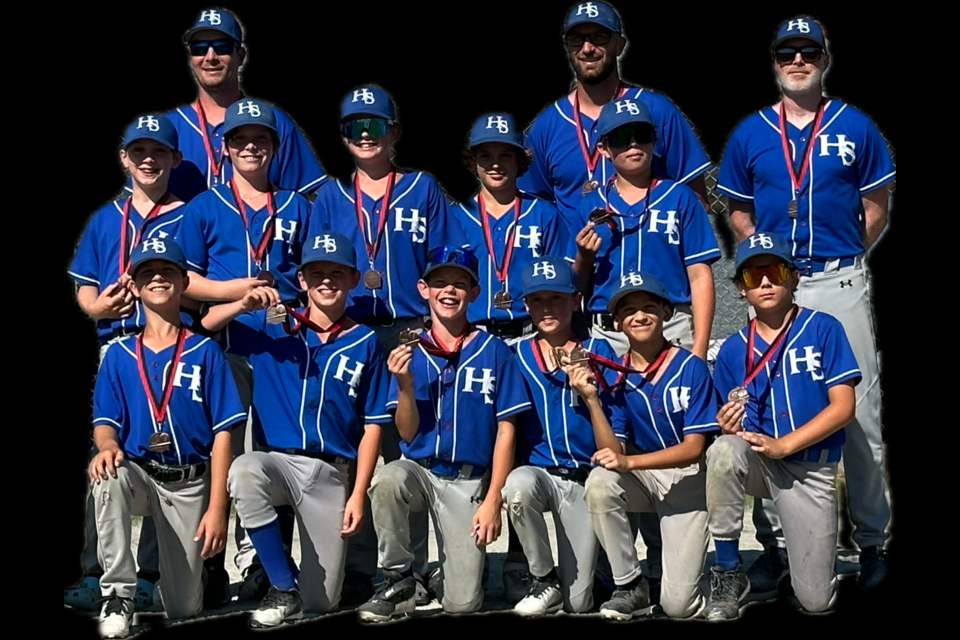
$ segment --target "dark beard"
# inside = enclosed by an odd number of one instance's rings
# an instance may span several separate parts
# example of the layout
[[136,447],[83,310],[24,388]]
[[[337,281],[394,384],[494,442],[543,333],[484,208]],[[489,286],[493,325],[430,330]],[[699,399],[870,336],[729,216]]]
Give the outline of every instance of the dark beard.
[[602,83],[608,79],[617,69],[617,60],[614,56],[605,60],[603,65],[595,75],[586,76],[580,72],[577,64],[572,59],[571,62],[578,82],[588,85],[597,85]]

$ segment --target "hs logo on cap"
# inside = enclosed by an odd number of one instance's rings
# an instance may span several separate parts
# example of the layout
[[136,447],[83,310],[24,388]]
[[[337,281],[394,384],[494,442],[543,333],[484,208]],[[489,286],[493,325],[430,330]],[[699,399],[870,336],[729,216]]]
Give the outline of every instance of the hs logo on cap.
[[773,247],[773,240],[765,234],[761,233],[750,237],[750,249],[755,248],[758,244],[765,249],[769,249]]
[[556,277],[556,272],[554,266],[549,262],[542,262],[534,263],[533,272],[533,277],[542,276],[550,281]]
[[166,251],[165,243],[161,239],[157,238],[151,238],[143,243],[142,253],[145,253],[149,251],[153,251],[157,253],[165,253]]
[[576,15],[581,15],[585,13],[589,18],[598,17],[599,13],[597,6],[592,2],[587,2],[578,6],[577,13]]
[[353,98],[352,102],[358,102],[358,100],[363,102],[366,104],[373,104],[375,100],[374,94],[369,90],[365,88],[358,90],[354,91]]
[[643,278],[637,273],[629,273],[621,277],[621,287],[629,284],[633,286],[639,286],[643,285]]
[[202,12],[199,22],[204,22],[208,21],[212,25],[217,25],[221,24],[221,17],[219,12],[214,10],[206,10]]
[[497,117],[489,116],[486,129],[491,129],[496,127],[499,132],[503,134],[509,133],[509,128],[508,124],[506,120],[500,116],[495,116]]
[[142,129],[145,125],[148,130],[153,131],[159,131],[160,128],[158,120],[152,116],[146,116],[138,118],[138,124],[137,129]]
[[314,249],[318,249],[322,247],[326,253],[331,253],[337,250],[336,242],[334,238],[326,234],[321,237],[317,236],[315,239]]
[[238,115],[242,115],[244,112],[249,113],[253,117],[260,117],[261,113],[259,105],[252,101],[248,101],[245,103],[240,103],[238,106]]
[[788,27],[787,31],[793,31],[795,27],[799,32],[804,33],[810,33],[810,28],[809,24],[806,20],[800,19],[792,20],[788,23]]
[[629,100],[624,100],[616,102],[617,109],[616,113],[619,114],[625,109],[632,115],[639,115],[640,111],[638,106],[633,101]]

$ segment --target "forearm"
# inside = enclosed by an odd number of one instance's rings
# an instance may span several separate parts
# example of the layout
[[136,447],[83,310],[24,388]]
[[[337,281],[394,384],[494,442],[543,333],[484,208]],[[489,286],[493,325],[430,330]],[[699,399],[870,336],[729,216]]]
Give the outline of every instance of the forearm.
[[95,425],[93,433],[93,438],[96,449],[100,452],[113,448],[120,450],[117,431],[114,427],[105,425]]
[[229,468],[232,461],[232,434],[230,430],[225,429],[215,434],[210,461],[211,468],[210,483],[210,498],[208,511],[215,513],[226,513],[229,502],[227,487],[227,477]]
[[602,404],[598,397],[595,396],[590,398],[585,399],[589,412],[595,437],[597,450],[608,448],[614,451],[622,451],[621,441],[616,437],[608,420],[603,410]]
[[395,422],[401,438],[409,444],[415,437],[419,427],[419,413],[414,396],[414,392],[411,384],[410,388],[406,389],[401,385],[398,396],[398,401],[395,414]]
[[862,202],[864,209],[865,224],[863,241],[865,249],[869,249],[877,240],[887,225],[887,214],[889,202],[889,185],[884,186],[862,196]]
[[754,204],[732,199],[728,199],[729,219],[736,241],[740,242],[755,233]]
[[705,448],[705,437],[700,434],[690,434],[684,436],[683,442],[654,452],[634,455],[626,457],[629,470],[658,469],[666,469],[686,467],[700,460]]
[[364,428],[364,433],[359,444],[358,451],[356,475],[352,497],[363,497],[370,485],[378,459],[381,439],[381,428],[379,424],[367,424]]
[[77,302],[83,312],[96,322],[104,318],[103,311],[98,304],[99,291],[94,285],[81,285],[77,291]]
[[686,183],[689,188],[694,191],[706,211],[710,211],[709,201],[707,197],[707,189],[704,174],[700,174]]
[[575,257],[573,268],[577,278],[577,283],[578,289],[581,293],[584,301],[589,301],[592,296],[594,281],[594,263],[596,259],[596,254],[588,255],[581,251],[578,251]]
[[690,280],[694,334],[693,352],[705,361],[715,312],[715,285],[711,268],[709,264],[700,263],[687,267],[688,275]]
[[233,320],[245,311],[242,305],[242,299],[237,301],[216,305],[208,308],[206,314],[202,317],[201,322],[202,326],[207,330],[211,332],[217,332],[223,329]]
[[189,275],[189,283],[183,295],[198,301],[211,302],[227,302],[241,299],[250,288],[248,280],[242,278],[223,281],[211,280],[190,270]]
[[784,448],[784,455],[787,456],[807,448],[821,441],[842,428],[854,418],[856,409],[856,397],[854,387],[849,384],[840,384],[829,389],[830,401],[828,406],[799,428],[779,438],[780,443]]
[[512,469],[514,460],[515,448],[515,417],[511,416],[499,421],[497,436],[495,441],[490,482],[484,502],[501,504],[501,492]]

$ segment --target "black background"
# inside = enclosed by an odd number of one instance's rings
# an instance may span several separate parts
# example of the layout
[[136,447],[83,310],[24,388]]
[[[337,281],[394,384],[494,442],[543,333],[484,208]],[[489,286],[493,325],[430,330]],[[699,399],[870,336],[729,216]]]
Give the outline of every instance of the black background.
[[[404,132],[397,146],[398,165],[430,171],[453,198],[468,197],[475,185],[460,160],[460,150],[472,121],[486,110],[512,111],[519,123],[529,123],[542,108],[569,90],[572,76],[560,38],[565,4],[524,1],[446,4],[435,12],[420,2],[328,2],[304,9],[278,1],[231,4],[245,27],[248,57],[243,73],[244,92],[282,106],[308,135],[324,168],[334,176],[346,177],[352,168],[336,127],[342,96],[360,84],[376,82],[394,95]],[[62,319],[59,381],[64,384],[53,405],[43,408],[66,455],[61,511],[48,525],[62,529],[59,578],[64,588],[79,578],[85,481],[83,470],[89,444],[91,391],[98,358],[94,326],[75,305],[73,286],[65,272],[88,214],[117,194],[124,178],[116,155],[124,126],[141,112],[171,109],[195,99],[195,90],[181,36],[203,6],[198,4],[127,3],[115,12],[77,2],[50,17],[54,36],[42,46],[52,49],[63,76],[39,87],[42,101],[70,112],[66,137],[62,127],[49,143],[68,145],[72,170],[58,172],[73,203],[59,215],[50,248],[54,314]],[[621,61],[622,78],[668,95],[698,128],[708,155],[718,162],[728,133],[748,113],[778,99],[768,48],[777,23],[796,14],[769,3],[760,10],[730,9],[728,2],[701,9],[682,2],[660,7],[638,2],[620,3],[629,46]],[[895,309],[894,270],[907,245],[907,225],[896,220],[906,210],[899,196],[891,215],[897,233],[887,233],[871,254],[878,333],[884,359],[885,431],[897,518],[892,548],[896,572],[888,590],[871,598],[861,594],[850,579],[841,583],[840,614],[807,617],[777,603],[745,610],[738,627],[764,627],[767,634],[785,634],[787,625],[834,631],[839,620],[863,628],[891,615],[891,605],[905,593],[911,554],[907,545],[909,478],[904,398],[903,370],[894,367],[911,342],[897,336],[914,318]],[[849,16],[834,3],[811,3],[805,9],[823,21],[833,52],[826,91],[868,112],[894,147],[899,147],[901,131],[895,109],[905,102],[894,70],[899,50],[884,34],[891,25],[880,15]],[[384,633],[456,631],[542,633],[546,631],[586,635],[611,628],[598,619],[565,616],[551,621],[525,621],[505,613],[462,617],[439,616],[372,629]],[[307,637],[332,630],[360,632],[353,613],[283,630],[279,637]],[[177,635],[245,632],[243,616],[176,626]],[[95,637],[95,622],[65,611],[67,628]],[[651,621],[612,630],[629,633],[660,629],[671,622]],[[148,634],[170,636],[172,629]]]

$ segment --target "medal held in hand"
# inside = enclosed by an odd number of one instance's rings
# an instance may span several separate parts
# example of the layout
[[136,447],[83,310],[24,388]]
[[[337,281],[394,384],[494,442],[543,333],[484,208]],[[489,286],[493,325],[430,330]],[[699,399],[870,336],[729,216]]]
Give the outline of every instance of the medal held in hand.
[[412,329],[407,328],[401,331],[399,335],[399,344],[405,346],[414,346],[420,342],[420,337],[418,333]]
[[287,319],[287,312],[285,307],[282,303],[268,308],[265,314],[265,320],[267,324],[281,324]]
[[156,432],[151,435],[148,440],[148,446],[149,450],[158,453],[162,453],[167,451],[171,448],[172,439],[169,434],[162,432]]
[[607,223],[611,218],[612,213],[606,209],[597,207],[590,212],[588,217],[589,221],[595,224]]
[[729,402],[734,402],[744,406],[748,403],[749,397],[748,391],[743,386],[737,386],[728,393],[727,400]]

